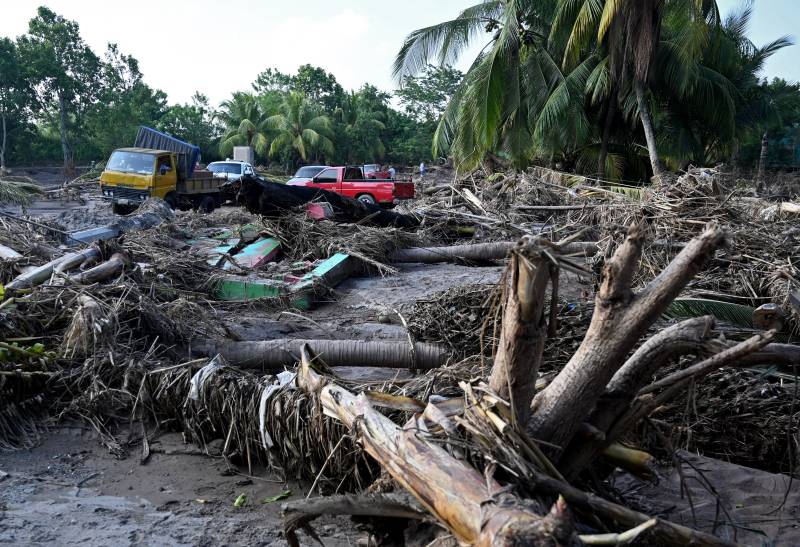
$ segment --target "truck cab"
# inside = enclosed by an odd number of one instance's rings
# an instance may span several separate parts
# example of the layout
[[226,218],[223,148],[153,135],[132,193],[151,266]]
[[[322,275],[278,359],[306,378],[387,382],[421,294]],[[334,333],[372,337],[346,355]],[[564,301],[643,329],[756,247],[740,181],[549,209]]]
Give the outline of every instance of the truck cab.
[[166,200],[169,193],[175,191],[177,183],[176,155],[168,151],[142,148],[120,148],[112,153],[100,178],[100,186],[103,197],[112,201],[116,213],[131,210],[142,203],[147,198],[153,196]]

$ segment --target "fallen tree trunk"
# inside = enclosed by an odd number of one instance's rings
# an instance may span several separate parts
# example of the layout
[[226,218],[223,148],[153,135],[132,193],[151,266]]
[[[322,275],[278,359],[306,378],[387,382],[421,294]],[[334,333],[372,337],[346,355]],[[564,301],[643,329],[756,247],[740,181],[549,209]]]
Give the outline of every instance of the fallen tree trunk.
[[12,248],[0,244],[0,259],[11,260],[19,259],[24,256]]
[[[406,430],[399,427],[386,417],[373,409],[366,397],[358,396],[334,384],[329,384],[312,370],[308,353],[304,349],[297,381],[301,388],[319,395],[325,414],[339,420],[347,427],[357,430],[365,450],[375,459],[461,542],[472,545],[485,546],[537,545],[546,540],[558,539],[569,546],[574,535],[574,530],[564,512],[543,518],[537,515],[507,494],[503,496],[501,486],[490,477],[484,477],[468,464],[453,457],[442,447],[427,441],[414,428]],[[564,522],[551,522],[552,526],[543,526],[545,519]]]
[[114,253],[110,259],[98,265],[83,272],[72,275],[68,278],[70,282],[87,285],[101,281],[120,275],[129,261],[128,257],[121,253]]
[[302,347],[307,344],[328,366],[360,367],[369,366],[391,368],[426,369],[438,368],[446,364],[450,353],[446,347],[428,343],[414,343],[413,347],[408,341],[325,340],[277,339],[279,340],[234,342],[217,345],[197,345],[194,350],[201,354],[211,356],[221,354],[230,364],[243,368],[279,369],[297,362],[301,354]]
[[[497,242],[438,247],[424,247],[401,249],[391,255],[389,261],[396,263],[434,263],[460,260],[480,262],[505,259],[518,243],[514,242]],[[575,242],[565,245],[560,252],[565,254],[578,253],[585,253],[590,256],[597,252],[597,244],[593,242]]]
[[58,267],[62,272],[79,266],[87,260],[100,258],[100,251],[93,246],[84,250],[62,256],[17,277],[5,286],[7,290],[18,290],[32,287],[42,283],[50,278],[55,268]]
[[318,188],[299,186],[289,186],[268,181],[262,177],[248,176],[242,178],[237,201],[245,206],[249,212],[270,217],[284,216],[293,209],[313,201],[321,201],[329,203],[334,211],[334,220],[342,222],[361,222],[384,227],[414,228],[419,226],[419,220],[415,216],[401,214],[386,210],[377,205],[369,204]]

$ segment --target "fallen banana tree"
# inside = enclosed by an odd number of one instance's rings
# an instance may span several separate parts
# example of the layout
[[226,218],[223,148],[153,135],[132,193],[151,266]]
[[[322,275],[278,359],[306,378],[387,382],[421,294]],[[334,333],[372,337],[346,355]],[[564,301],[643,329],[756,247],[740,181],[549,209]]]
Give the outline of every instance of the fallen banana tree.
[[[483,262],[503,259],[509,256],[510,252],[517,246],[517,242],[490,242],[484,243],[437,247],[417,247],[401,249],[393,253],[390,257],[390,262],[397,263],[434,263],[454,261],[460,261]],[[563,254],[581,254],[592,257],[597,251],[597,242],[572,242],[564,245],[560,250]]]
[[358,366],[370,366],[390,368],[429,369],[437,368],[445,365],[450,355],[448,348],[434,344],[417,342],[413,344],[407,341],[324,340],[277,339],[266,341],[254,341],[232,342],[220,344],[200,344],[194,347],[195,354],[211,356],[220,354],[232,365],[242,368],[280,369],[291,366],[299,360],[302,346],[307,345],[329,366],[353,367]]
[[[543,515],[543,504],[517,498],[492,477],[494,465],[489,465],[484,476],[466,462],[455,457],[424,432],[430,430],[423,416],[414,416],[404,428],[377,412],[364,394],[357,396],[314,371],[308,351],[304,347],[297,383],[299,388],[318,395],[324,412],[357,432],[359,441],[370,455],[429,512],[462,543],[474,545],[571,545],[579,543],[573,520],[567,508],[568,504],[590,511],[629,526],[648,530],[659,540],[667,544],[715,546],[735,545],[728,541],[666,521],[649,517],[575,488],[564,482],[533,443],[528,444],[532,458],[546,469],[533,471],[534,486],[544,494],[560,496],[549,512]],[[482,399],[475,397],[471,389],[465,386],[472,395],[467,408],[484,408],[482,425],[502,434],[509,427],[500,415],[486,411]],[[297,523],[293,520],[286,525],[293,531]],[[526,462],[529,472],[537,466]],[[501,402],[488,392],[492,402]],[[495,444],[498,450],[502,450],[503,442]]]

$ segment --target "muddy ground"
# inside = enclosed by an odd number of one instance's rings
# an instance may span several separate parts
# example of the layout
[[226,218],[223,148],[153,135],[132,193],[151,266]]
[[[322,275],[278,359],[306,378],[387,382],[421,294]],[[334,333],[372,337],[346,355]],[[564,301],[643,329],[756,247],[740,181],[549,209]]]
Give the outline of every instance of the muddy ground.
[[[114,459],[91,429],[82,424],[54,424],[34,450],[0,453],[0,545],[81,545],[85,547],[112,545],[285,545],[280,514],[281,501],[263,504],[264,500],[290,490],[289,500],[306,496],[311,484],[301,484],[254,469],[253,476],[185,443],[178,433],[163,434],[151,444],[151,457],[143,464],[135,450],[125,460]],[[680,467],[663,467],[659,484],[641,482],[626,475],[618,475],[615,484],[624,498],[651,513],[752,545],[800,544],[800,487],[786,478],[681,452]],[[227,317],[228,326],[245,341],[287,337],[385,339],[405,340],[407,336],[399,318],[416,300],[454,286],[496,282],[504,269],[500,265],[476,268],[452,264],[426,265],[408,264],[395,276],[350,278],[341,284],[328,301],[303,317],[293,313],[248,311]],[[113,219],[107,205],[93,198],[79,202],[67,200],[39,200],[26,210],[40,217],[57,218],[73,231]],[[367,536],[344,517],[321,519],[314,526],[327,546],[364,544]],[[339,369],[338,373],[362,380],[376,380],[409,372],[374,369]],[[563,298],[582,299],[589,287],[572,276],[560,283]],[[243,507],[234,507],[234,500],[243,493],[247,500]],[[310,537],[303,536],[304,544],[312,545]]]

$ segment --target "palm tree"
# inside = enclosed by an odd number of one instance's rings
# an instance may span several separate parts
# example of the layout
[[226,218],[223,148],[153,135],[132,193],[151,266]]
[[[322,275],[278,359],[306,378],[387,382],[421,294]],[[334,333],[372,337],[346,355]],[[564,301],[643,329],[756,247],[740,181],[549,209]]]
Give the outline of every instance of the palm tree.
[[433,60],[445,65],[453,63],[467,46],[483,37],[486,42],[450,101],[438,125],[434,138],[434,155],[451,152],[459,169],[470,169],[489,154],[507,158],[516,166],[521,167],[536,157],[551,156],[558,151],[582,145],[591,130],[582,105],[585,81],[598,59],[590,55],[571,74],[564,74],[547,42],[557,0],[506,0],[482,2],[461,12],[455,19],[412,32],[406,39],[394,62],[394,76],[402,82],[403,77],[421,71]]
[[367,85],[358,92],[352,92],[345,94],[341,102],[341,106],[336,109],[335,116],[342,131],[346,149],[343,155],[346,163],[366,163],[383,159],[386,149],[382,138],[386,128],[385,124],[386,114],[380,107],[387,99],[381,96],[377,89]]
[[247,92],[236,92],[231,99],[223,102],[218,117],[226,128],[219,145],[219,151],[222,156],[229,156],[234,146],[251,146],[259,156],[266,157],[269,146],[269,137],[265,123],[269,112],[264,112],[259,97]]
[[307,102],[302,94],[297,92],[292,92],[285,96],[279,107],[279,113],[272,115],[264,120],[264,127],[275,134],[269,149],[269,154],[274,157],[287,148],[295,151],[302,161],[307,161],[311,154],[321,154],[324,158],[329,158],[334,154],[333,134],[330,120],[327,116],[321,115]]

